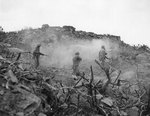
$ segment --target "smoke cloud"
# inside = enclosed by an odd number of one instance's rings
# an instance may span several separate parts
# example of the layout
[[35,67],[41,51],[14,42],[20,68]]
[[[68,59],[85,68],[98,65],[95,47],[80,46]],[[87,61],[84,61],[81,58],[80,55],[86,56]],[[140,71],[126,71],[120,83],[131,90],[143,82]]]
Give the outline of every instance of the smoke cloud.
[[96,59],[98,59],[98,55],[99,51],[100,50],[102,45],[104,45],[108,54],[108,57],[112,57],[117,56],[113,54],[115,53],[116,54],[118,50],[118,45],[110,42],[109,39],[100,40],[96,39],[90,40],[82,40],[76,39],[78,40],[66,39],[65,41],[65,39],[62,41],[56,40],[50,43],[46,43],[42,44],[41,48],[41,52],[47,55],[48,56],[42,56],[40,60],[41,61],[41,65],[48,66],[53,66],[63,68],[61,67],[70,66],[72,65],[72,60],[76,52],[79,52],[83,62],[91,62],[95,60]]

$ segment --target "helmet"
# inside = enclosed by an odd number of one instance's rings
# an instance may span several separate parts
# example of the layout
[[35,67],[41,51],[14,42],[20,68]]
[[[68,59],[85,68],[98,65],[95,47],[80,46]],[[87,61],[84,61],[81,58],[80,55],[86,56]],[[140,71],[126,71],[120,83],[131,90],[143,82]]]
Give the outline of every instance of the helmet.
[[41,44],[38,44],[37,47],[41,47]]
[[79,55],[79,52],[76,52],[75,55]]
[[104,47],[102,44],[101,49],[105,49],[105,45]]

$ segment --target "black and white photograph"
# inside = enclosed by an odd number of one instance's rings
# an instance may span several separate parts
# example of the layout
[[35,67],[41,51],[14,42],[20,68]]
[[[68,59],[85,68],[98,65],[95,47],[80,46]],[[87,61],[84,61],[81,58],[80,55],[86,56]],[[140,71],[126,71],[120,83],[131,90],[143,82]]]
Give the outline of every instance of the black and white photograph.
[[150,116],[150,0],[0,0],[0,116]]

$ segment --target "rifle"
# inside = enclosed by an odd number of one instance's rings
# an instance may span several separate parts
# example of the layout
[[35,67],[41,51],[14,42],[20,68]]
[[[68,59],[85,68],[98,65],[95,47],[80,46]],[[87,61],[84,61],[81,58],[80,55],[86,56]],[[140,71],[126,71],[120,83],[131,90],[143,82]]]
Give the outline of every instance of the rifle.
[[34,54],[45,56],[49,56],[49,55],[41,53],[42,52],[32,52],[34,53],[30,52],[26,51],[28,52],[21,52],[24,53],[28,53],[33,55]]
[[[34,57],[33,53],[34,54],[35,53],[29,52],[19,52],[17,57],[16,60],[17,62],[20,58],[22,53],[28,53],[33,55],[33,59]],[[36,53],[36,54],[44,56],[49,56],[45,54],[38,52],[40,53]]]
[[33,55],[35,54],[38,55],[47,56],[49,56],[40,52],[34,52],[32,53]]

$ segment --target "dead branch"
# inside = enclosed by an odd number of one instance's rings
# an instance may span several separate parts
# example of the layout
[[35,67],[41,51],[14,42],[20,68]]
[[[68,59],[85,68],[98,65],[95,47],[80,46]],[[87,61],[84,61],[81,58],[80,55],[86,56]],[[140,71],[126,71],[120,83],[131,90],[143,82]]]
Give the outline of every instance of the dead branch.
[[118,79],[121,73],[121,71],[119,71],[119,72],[116,79],[113,83],[113,87],[111,88],[114,88],[114,85]]

